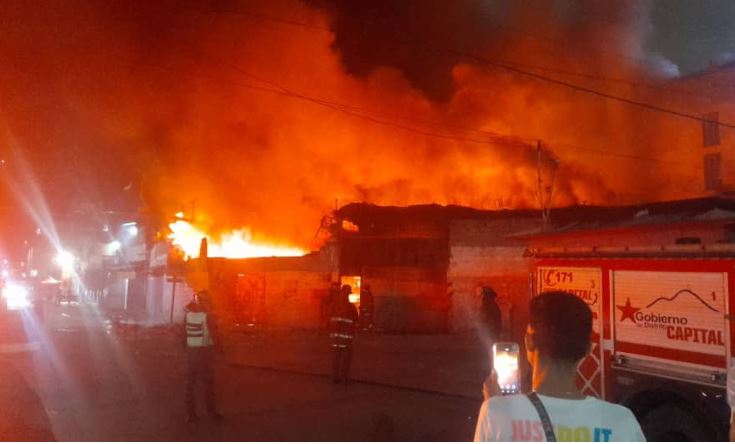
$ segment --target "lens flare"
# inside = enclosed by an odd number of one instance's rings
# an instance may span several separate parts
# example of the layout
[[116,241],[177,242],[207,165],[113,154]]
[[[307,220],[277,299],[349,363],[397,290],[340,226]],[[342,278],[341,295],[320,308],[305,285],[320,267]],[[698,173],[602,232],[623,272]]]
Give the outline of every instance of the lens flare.
[[75,258],[73,254],[67,251],[61,250],[57,255],[55,259],[55,263],[60,267],[64,273],[70,273],[74,268]]
[[8,310],[18,310],[32,306],[31,305],[28,288],[20,284],[14,283],[9,283],[3,290],[3,296],[6,302]]

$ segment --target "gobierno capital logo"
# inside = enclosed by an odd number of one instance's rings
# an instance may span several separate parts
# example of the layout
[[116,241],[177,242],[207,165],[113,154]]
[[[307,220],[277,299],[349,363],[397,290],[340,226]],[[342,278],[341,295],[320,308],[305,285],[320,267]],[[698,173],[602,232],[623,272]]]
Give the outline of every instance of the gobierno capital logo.
[[[632,323],[641,328],[661,330],[665,332],[668,339],[705,344],[724,345],[723,329],[701,328],[710,326],[692,326],[689,314],[673,313],[667,313],[666,307],[673,303],[680,298],[689,298],[697,301],[702,310],[714,313],[718,313],[717,309],[708,304],[701,296],[688,289],[678,290],[672,297],[659,297],[643,307],[633,305],[628,296],[624,305],[615,305],[620,314],[619,322],[627,324]],[[713,292],[712,296],[714,301],[715,296]]]

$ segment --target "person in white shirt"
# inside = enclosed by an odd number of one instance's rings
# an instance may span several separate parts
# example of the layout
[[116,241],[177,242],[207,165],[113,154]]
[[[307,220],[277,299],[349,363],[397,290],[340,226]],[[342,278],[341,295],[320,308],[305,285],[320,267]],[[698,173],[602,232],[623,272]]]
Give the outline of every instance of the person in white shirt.
[[[640,426],[630,409],[585,395],[576,386],[576,369],[581,360],[589,353],[592,328],[592,314],[587,304],[573,295],[565,292],[545,292],[532,299],[530,306],[530,320],[525,337],[527,358],[532,367],[532,388],[547,413],[549,430],[545,430],[540,411],[536,408],[527,395],[491,396],[484,401],[480,409],[474,441],[545,441],[549,440],[566,441],[646,441]],[[499,393],[493,374],[484,391],[487,396]]]

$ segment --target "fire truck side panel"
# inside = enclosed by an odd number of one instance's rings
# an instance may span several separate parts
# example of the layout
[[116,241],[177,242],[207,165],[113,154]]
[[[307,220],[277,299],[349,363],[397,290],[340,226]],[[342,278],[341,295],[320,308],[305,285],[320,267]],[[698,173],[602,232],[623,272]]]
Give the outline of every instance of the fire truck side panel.
[[726,366],[726,344],[727,340],[725,320],[727,289],[727,273],[639,271],[616,270],[612,272],[614,312],[615,320],[614,329],[616,354],[628,353],[632,355],[649,356],[681,363],[707,366],[724,373]]
[[[628,405],[640,420],[649,439],[726,439],[729,411],[725,397],[725,373],[732,359],[733,332],[723,315],[730,312],[735,291],[735,260],[728,258],[608,258],[600,257],[580,258],[548,257],[536,260],[536,288],[540,291],[551,289],[544,277],[559,270],[561,279],[577,276],[589,277],[589,269],[600,270],[600,316],[602,359],[600,370],[602,390],[606,399]],[[591,296],[585,288],[569,288],[584,299]],[[661,418],[669,418],[667,428],[661,426]]]

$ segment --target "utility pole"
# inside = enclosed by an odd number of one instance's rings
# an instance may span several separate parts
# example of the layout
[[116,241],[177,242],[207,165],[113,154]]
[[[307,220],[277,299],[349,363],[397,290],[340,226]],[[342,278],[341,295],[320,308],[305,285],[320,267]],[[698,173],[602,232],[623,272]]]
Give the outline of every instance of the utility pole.
[[546,231],[548,227],[553,196],[555,177],[559,162],[558,159],[550,157],[551,169],[550,185],[544,187],[543,171],[543,167],[542,144],[540,140],[537,143],[537,189],[538,197],[542,213],[542,230]]

